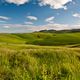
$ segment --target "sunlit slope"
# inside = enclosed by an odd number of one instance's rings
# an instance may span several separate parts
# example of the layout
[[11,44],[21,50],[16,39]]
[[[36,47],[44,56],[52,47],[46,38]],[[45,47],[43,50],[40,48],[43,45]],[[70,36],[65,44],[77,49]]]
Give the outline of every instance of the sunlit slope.
[[15,35],[11,34],[0,34],[0,44],[3,43],[24,43],[23,39]]
[[49,45],[47,46],[54,45],[69,45],[76,44],[80,44],[80,33],[32,33],[30,34],[16,34],[17,36],[22,38],[25,39],[25,43],[28,44],[42,45]]
[[26,44],[41,45],[46,45],[44,46],[48,45],[46,46],[60,45],[69,45],[80,44],[80,33],[79,32],[77,33],[42,33],[38,32],[36,33],[32,33],[18,34],[0,34],[0,44],[1,42],[6,43],[21,43]]
[[76,44],[80,44],[80,33],[36,33],[32,34],[32,40],[29,42],[30,41],[27,42],[26,40],[26,43],[31,43],[31,44],[40,45],[49,45],[47,46],[56,45],[69,45]]
[[6,45],[6,44],[4,45],[0,45],[0,80],[80,80],[80,49],[78,48],[73,49],[73,48],[57,47],[45,47],[37,46],[25,45],[21,44],[23,45],[16,45],[16,44],[12,46],[11,44],[9,45],[10,44]]

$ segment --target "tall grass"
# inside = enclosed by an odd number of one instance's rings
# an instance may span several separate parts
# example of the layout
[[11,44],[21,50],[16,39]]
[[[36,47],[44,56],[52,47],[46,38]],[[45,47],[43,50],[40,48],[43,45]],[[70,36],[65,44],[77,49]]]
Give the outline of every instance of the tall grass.
[[[10,49],[10,45],[6,45],[5,47],[3,46],[1,46],[0,51],[0,80],[80,80],[80,49],[78,48],[72,48],[56,47],[45,47],[33,46],[29,46],[29,47],[25,45],[16,45],[16,48],[12,47],[12,44]],[[21,48],[22,47],[24,48]]]

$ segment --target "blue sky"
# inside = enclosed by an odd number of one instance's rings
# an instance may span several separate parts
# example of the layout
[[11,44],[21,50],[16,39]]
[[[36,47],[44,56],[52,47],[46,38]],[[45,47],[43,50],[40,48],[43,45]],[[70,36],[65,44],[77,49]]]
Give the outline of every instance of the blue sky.
[[0,0],[0,32],[28,32],[39,30],[46,29],[57,29],[55,30],[65,29],[80,28],[80,0]]

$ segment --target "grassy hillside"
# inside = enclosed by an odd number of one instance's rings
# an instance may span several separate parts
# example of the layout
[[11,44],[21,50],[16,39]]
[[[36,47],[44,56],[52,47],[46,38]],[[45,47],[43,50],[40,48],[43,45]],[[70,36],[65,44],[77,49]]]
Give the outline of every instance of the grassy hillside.
[[50,47],[46,46],[46,47],[30,45],[19,45],[13,44],[15,45],[7,44],[9,45],[3,44],[5,45],[0,45],[0,80],[80,80],[80,49],[78,48],[74,48],[57,47]]
[[77,33],[42,33],[36,32],[38,33],[31,33],[25,34],[27,33],[23,34],[0,34],[0,43],[3,43],[1,42],[6,43],[14,43],[19,44],[19,43],[23,44],[27,44],[40,45],[54,46],[55,45],[59,46],[60,44],[60,46],[63,45],[67,45],[80,44],[80,33],[79,32]]
[[23,39],[15,35],[11,34],[0,34],[0,43],[24,43]]
[[[80,33],[47,33],[35,32],[37,33],[13,34],[0,34],[0,80],[80,80]],[[65,45],[67,46],[62,46]]]

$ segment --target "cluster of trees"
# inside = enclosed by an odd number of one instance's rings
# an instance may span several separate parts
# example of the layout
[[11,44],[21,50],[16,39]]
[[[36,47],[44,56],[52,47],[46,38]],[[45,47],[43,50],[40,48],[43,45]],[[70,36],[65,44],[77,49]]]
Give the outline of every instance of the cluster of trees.
[[43,32],[47,33],[45,32],[54,33],[58,33],[71,32],[80,32],[80,29],[76,29],[64,30],[56,30],[50,29],[52,30],[42,30],[38,32]]

